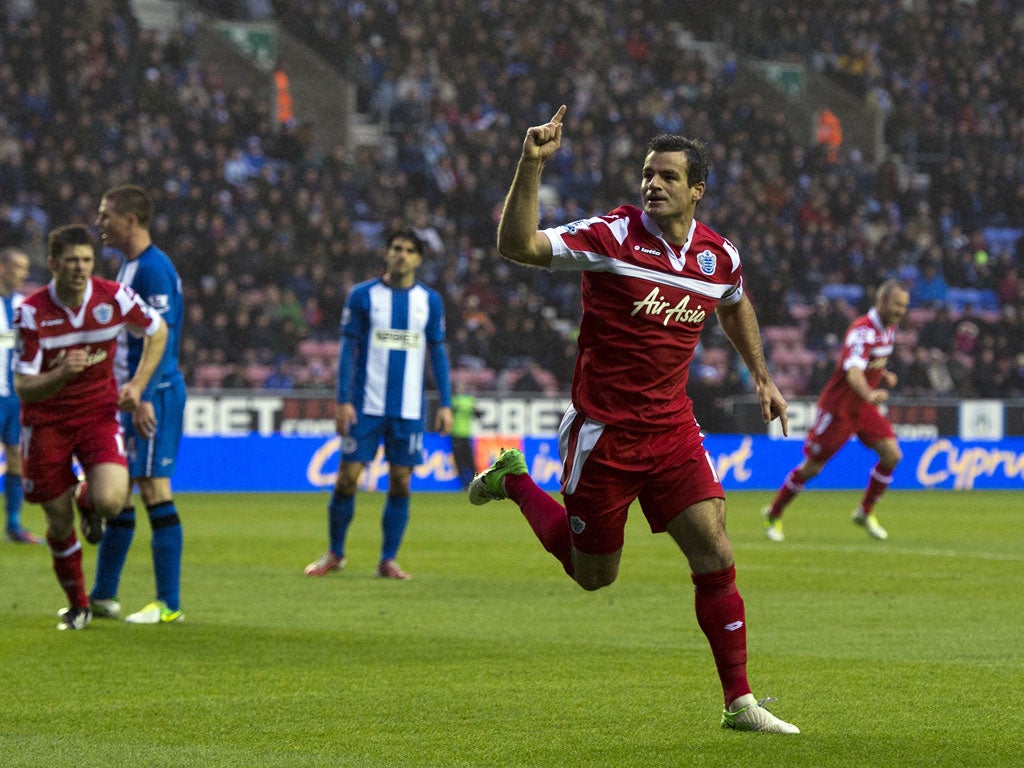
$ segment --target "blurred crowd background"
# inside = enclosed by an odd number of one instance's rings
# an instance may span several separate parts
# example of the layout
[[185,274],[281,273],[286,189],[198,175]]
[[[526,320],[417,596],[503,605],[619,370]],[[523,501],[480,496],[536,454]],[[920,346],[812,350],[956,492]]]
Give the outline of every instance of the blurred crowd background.
[[[165,38],[141,29],[125,0],[11,1],[0,5],[0,243],[20,247],[34,259],[33,281],[45,282],[45,233],[59,223],[92,223],[102,191],[118,183],[142,183],[158,198],[153,240],[174,258],[188,298],[182,357],[190,387],[333,389],[340,315],[348,288],[383,271],[381,234],[396,226],[413,226],[430,246],[420,277],[444,294],[454,378],[470,390],[566,393],[570,381],[579,309],[578,278],[509,266],[495,254],[495,225],[527,127],[546,121],[561,102],[568,105],[563,146],[545,171],[544,225],[564,223],[636,201],[646,140],[657,132],[678,132],[708,141],[715,161],[699,217],[738,245],[775,374],[787,396],[815,394],[828,376],[848,320],[869,306],[875,286],[892,275],[912,287],[912,310],[898,342],[899,393],[933,397],[1023,397],[1024,393],[1022,234],[1024,223],[1024,9],[1009,0],[810,2],[790,3],[570,0],[543,9],[519,0],[208,0],[196,6],[230,19],[274,18],[357,84],[357,109],[385,131],[382,146],[327,145],[306,122],[277,122],[266,93],[229,87],[216,67],[201,63],[190,26]],[[785,102],[741,88],[734,63],[740,55],[799,62],[882,113],[886,154],[879,160],[819,141],[794,125]],[[750,391],[743,367],[713,321],[704,334],[691,388],[706,427],[715,429],[725,398]],[[680,34],[725,45],[718,61],[676,43]],[[910,171],[892,158],[914,157]]]

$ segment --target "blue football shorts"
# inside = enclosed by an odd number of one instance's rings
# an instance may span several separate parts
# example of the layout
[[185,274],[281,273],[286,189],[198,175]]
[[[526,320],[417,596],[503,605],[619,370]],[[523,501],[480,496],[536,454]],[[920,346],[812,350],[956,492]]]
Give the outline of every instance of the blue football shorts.
[[136,433],[129,413],[122,413],[122,421],[125,432],[129,471],[131,478],[172,477],[183,430],[183,419],[186,397],[186,389],[183,379],[178,379],[159,386],[152,400],[157,424],[155,435],[148,440],[141,439]]
[[379,446],[383,440],[385,451],[385,457],[390,464],[414,467],[423,463],[423,419],[404,419],[396,417],[374,416],[359,413],[357,422],[349,426],[349,435],[341,439],[341,461],[346,462],[370,463],[375,457]]

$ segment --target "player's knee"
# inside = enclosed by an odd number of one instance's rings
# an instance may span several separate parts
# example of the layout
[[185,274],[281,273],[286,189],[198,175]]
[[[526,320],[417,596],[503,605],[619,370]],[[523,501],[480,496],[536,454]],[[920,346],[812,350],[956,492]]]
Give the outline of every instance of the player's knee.
[[579,586],[587,591],[596,591],[613,583],[616,578],[616,574],[582,574],[578,572],[574,574],[574,579]]
[[882,463],[887,469],[892,470],[899,464],[903,457],[902,453],[898,448],[895,451],[882,457]]
[[903,459],[903,454],[897,442],[891,441],[883,445],[879,452],[879,456],[881,464],[888,469],[893,469]]
[[124,507],[124,496],[120,489],[90,486],[89,493],[91,501],[96,512],[104,518],[111,519],[117,516],[121,512]]
[[575,551],[573,559],[574,563],[573,578],[580,587],[587,591],[595,591],[611,584],[616,580],[618,573],[618,562],[606,556],[600,557],[585,555]]
[[358,479],[353,480],[345,474],[339,473],[335,484],[334,495],[342,497],[351,496],[355,494],[358,488]]

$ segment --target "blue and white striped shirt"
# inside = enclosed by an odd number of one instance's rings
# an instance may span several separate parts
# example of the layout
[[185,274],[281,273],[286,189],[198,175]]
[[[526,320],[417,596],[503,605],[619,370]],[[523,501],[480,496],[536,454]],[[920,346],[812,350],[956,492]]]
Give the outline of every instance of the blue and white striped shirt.
[[8,296],[0,297],[0,398],[16,397],[13,385],[12,367],[15,343],[15,334],[13,323],[15,312],[24,297],[21,293],[13,292]]
[[408,289],[392,289],[380,278],[355,285],[347,301],[341,324],[342,339],[337,388],[337,403],[351,402],[358,413],[422,420],[426,360],[429,355],[442,406],[451,406],[450,366],[445,346],[445,326],[443,301],[437,292],[418,282]]

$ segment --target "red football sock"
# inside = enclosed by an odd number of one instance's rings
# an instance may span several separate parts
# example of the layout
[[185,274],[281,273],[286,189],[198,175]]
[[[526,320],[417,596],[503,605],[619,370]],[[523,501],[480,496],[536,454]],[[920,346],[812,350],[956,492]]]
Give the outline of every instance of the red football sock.
[[544,548],[559,560],[568,575],[572,576],[574,571],[572,560],[570,531],[565,509],[562,505],[533,481],[529,474],[507,475],[504,480],[506,495],[516,503]]
[[879,462],[873,469],[871,473],[869,482],[861,503],[861,508],[865,515],[871,514],[874,506],[889,487],[893,477],[893,470],[884,468]]
[[781,517],[784,509],[798,494],[804,490],[805,485],[805,481],[800,478],[797,469],[793,469],[787,476],[771,505],[770,518],[775,519]]
[[89,602],[85,589],[85,583],[82,568],[82,558],[81,545],[74,531],[63,541],[54,540],[48,532],[47,537],[53,563],[53,568],[59,583],[69,599],[69,604],[76,607],[89,607]]
[[737,698],[751,692],[746,673],[747,651],[744,603],[735,585],[735,566],[730,567],[721,571],[707,574],[690,574],[695,587],[695,606],[698,623],[709,641],[723,689],[726,706]]

